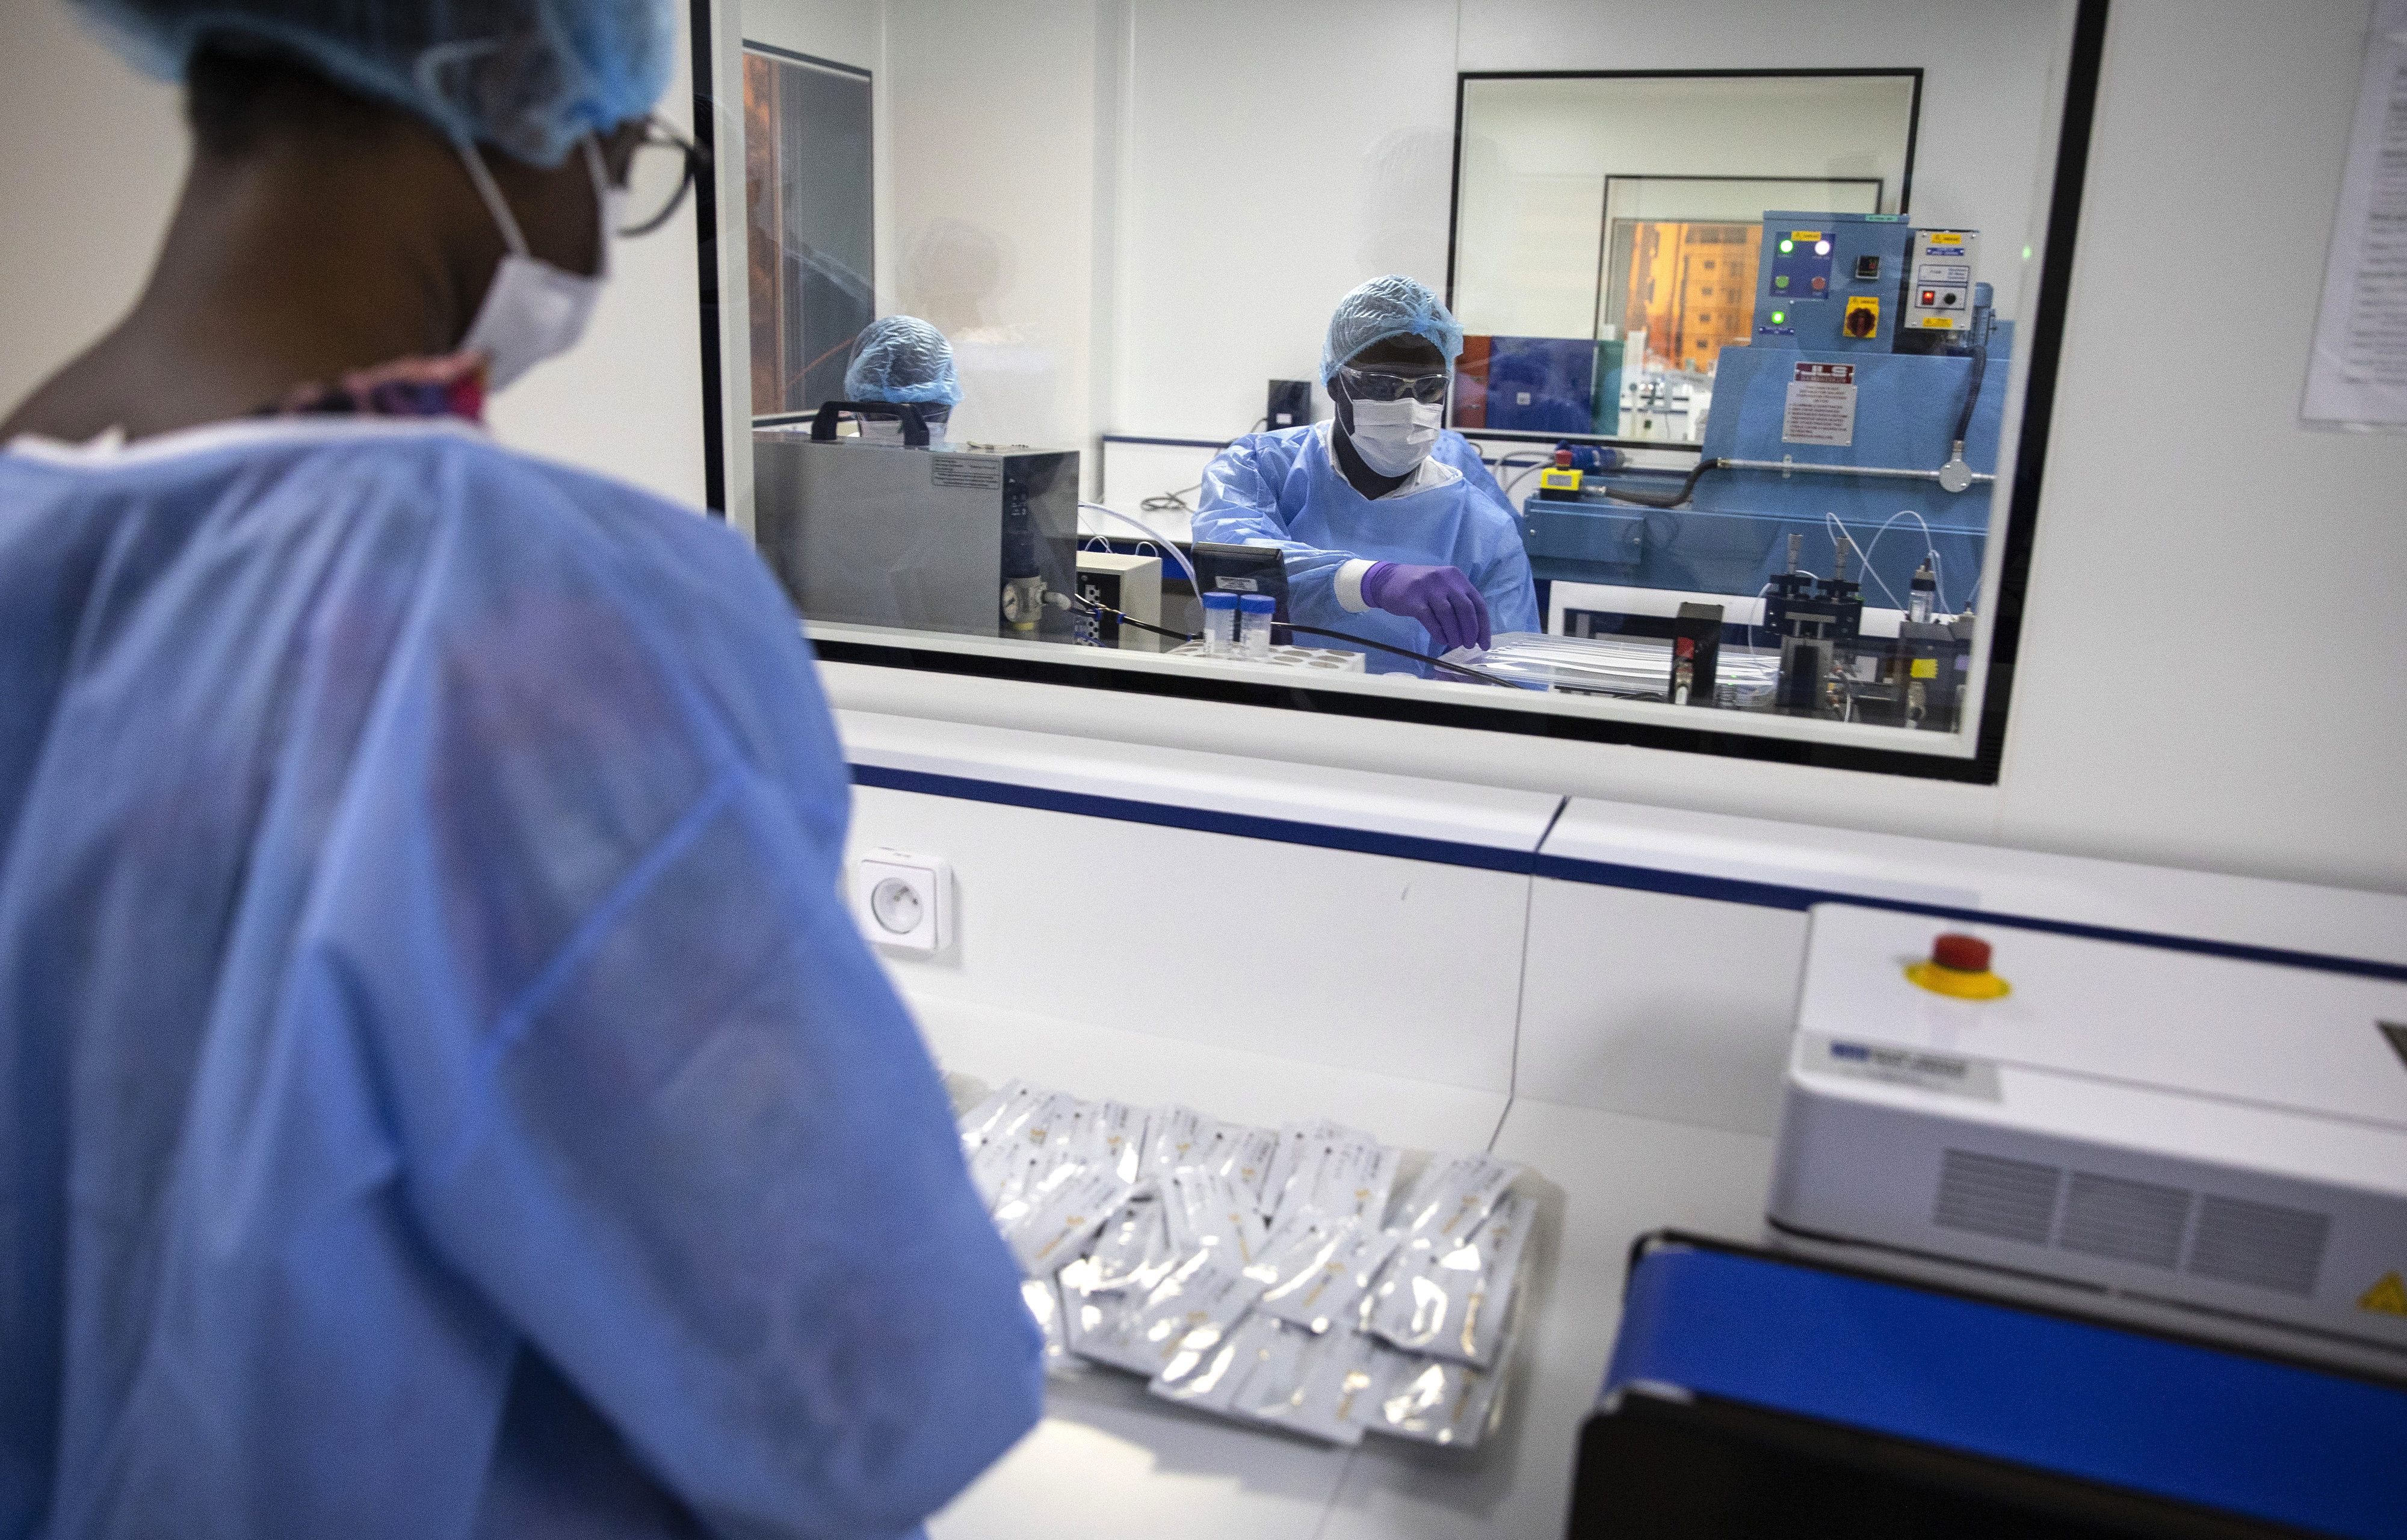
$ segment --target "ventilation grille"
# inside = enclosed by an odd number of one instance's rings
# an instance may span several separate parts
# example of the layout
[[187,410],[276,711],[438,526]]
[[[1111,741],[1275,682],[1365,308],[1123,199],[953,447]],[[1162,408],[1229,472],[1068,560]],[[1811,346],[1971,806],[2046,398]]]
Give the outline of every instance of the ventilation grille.
[[2042,1245],[2049,1238],[2062,1170],[2051,1166],[1950,1150],[1945,1151],[1933,1221],[1938,1226]]
[[2186,1190],[2076,1171],[2071,1178],[2062,1224],[2057,1243],[2062,1250],[2172,1270],[2178,1259],[2192,1195]]
[[2201,1197],[2186,1189],[2074,1170],[2070,1175],[2054,1166],[1949,1149],[1944,1152],[1933,1222],[1937,1226],[2160,1269],[2180,1269],[2196,1277],[2309,1297],[2316,1287],[2332,1222],[2325,1213],[2209,1194]]
[[2313,1293],[2329,1236],[2330,1221],[2326,1214],[2211,1195],[2205,1197],[2186,1271],[2198,1276],[2270,1289],[2303,1297]]

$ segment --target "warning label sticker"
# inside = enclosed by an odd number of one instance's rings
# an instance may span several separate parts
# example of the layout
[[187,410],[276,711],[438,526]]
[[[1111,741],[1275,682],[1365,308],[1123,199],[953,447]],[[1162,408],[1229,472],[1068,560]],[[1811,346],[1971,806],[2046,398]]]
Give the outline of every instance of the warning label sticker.
[[1783,443],[1852,446],[1857,393],[1853,364],[1800,362],[1794,365],[1794,375],[1787,387],[1783,426]]
[[1838,1040],[1816,1034],[1803,1034],[1801,1068],[1995,1102],[2001,1100],[2001,1086],[1997,1064],[1896,1047]]
[[2357,1302],[2358,1308],[2368,1311],[2407,1317],[2407,1281],[2402,1281],[2401,1274],[2395,1270],[2384,1275]]
[[933,486],[943,487],[988,489],[1001,488],[1004,479],[1004,465],[1001,459],[951,453],[936,453],[930,456]]

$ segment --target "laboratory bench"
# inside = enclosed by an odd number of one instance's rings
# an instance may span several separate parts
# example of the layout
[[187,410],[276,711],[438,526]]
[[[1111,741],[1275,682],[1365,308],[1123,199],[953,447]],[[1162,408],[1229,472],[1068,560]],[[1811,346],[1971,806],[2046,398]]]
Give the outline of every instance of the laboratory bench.
[[1261,759],[847,711],[838,716],[856,780],[849,858],[895,849],[945,859],[956,913],[950,942],[928,955],[878,952],[947,1073],[1151,1107],[1173,1103],[1260,1127],[1330,1118],[1411,1151],[1490,1154],[1523,1165],[1542,1206],[1501,1425],[1472,1451],[1373,1437],[1348,1450],[1190,1413],[1108,1369],[1054,1381],[1042,1425],[931,1522],[935,1540],[1113,1533],[1258,1540],[1563,1534],[1582,1424],[1597,1403],[1616,1335],[1632,1241],[1668,1228],[1742,1242],[1762,1239],[1812,911],[1836,902],[1909,917],[1917,937],[1969,924],[2407,980],[2407,898]]

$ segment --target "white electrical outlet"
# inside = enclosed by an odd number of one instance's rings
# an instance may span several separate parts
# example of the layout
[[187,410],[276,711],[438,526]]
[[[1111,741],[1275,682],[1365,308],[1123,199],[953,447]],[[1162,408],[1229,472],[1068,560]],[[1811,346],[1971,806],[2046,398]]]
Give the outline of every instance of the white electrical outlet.
[[952,875],[947,860],[881,847],[865,853],[857,865],[855,892],[862,930],[874,942],[903,952],[930,955],[943,950],[951,940]]

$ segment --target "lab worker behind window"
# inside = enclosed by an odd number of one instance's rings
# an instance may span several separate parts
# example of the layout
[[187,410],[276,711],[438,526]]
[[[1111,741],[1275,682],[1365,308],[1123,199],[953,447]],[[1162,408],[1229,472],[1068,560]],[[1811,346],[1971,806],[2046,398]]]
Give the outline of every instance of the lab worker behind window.
[[[890,316],[872,322],[856,338],[845,377],[846,399],[860,403],[916,403],[932,443],[943,439],[951,410],[960,403],[962,394],[951,346],[943,334],[927,322],[908,316]],[[864,417],[861,422],[860,435],[865,442],[900,444],[904,429],[898,417]]]
[[122,322],[0,424],[0,1536],[904,1535],[1021,1434],[1039,1412],[1038,1344],[1012,1262],[966,1178],[944,1091],[911,1023],[835,894],[848,807],[845,762],[791,612],[750,549],[723,527],[622,484],[504,450],[477,426],[484,394],[572,344],[594,297],[632,158],[671,136],[644,120],[668,78],[678,11],[666,0],[602,4],[124,0],[97,11],[141,61],[185,80],[196,147],[182,201],[148,290]]
[[[1462,331],[1434,294],[1414,279],[1393,275],[1365,283],[1340,301],[1325,341],[1320,372],[1336,409],[1332,421],[1241,438],[1208,465],[1193,529],[1199,541],[1276,544],[1284,549],[1294,620],[1428,655],[1488,644],[1494,633],[1541,629],[1531,572],[1513,510],[1466,439],[1439,426]],[[1393,654],[1360,648],[1372,671],[1434,671]],[[1346,644],[1313,636],[1315,644]]]

